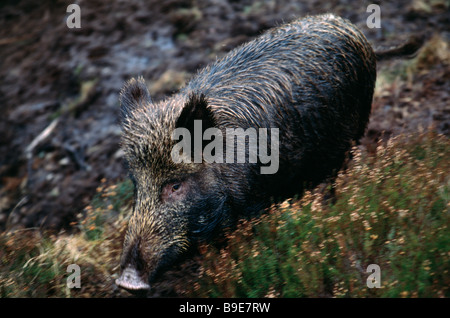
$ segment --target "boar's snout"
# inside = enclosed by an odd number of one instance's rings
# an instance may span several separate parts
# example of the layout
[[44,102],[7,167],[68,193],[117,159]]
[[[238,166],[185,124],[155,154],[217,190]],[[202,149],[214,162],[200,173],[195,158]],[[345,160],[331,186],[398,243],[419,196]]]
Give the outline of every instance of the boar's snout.
[[139,239],[136,243],[131,245],[125,252],[122,256],[121,263],[122,272],[120,276],[116,281],[116,285],[129,291],[133,293],[142,293],[147,291],[151,288],[147,280],[146,275],[143,275],[142,265],[143,261],[141,257],[140,248],[140,243]]
[[141,278],[138,271],[133,266],[129,265],[122,271],[121,275],[116,281],[116,285],[127,290],[131,292],[145,292],[150,290],[150,285]]

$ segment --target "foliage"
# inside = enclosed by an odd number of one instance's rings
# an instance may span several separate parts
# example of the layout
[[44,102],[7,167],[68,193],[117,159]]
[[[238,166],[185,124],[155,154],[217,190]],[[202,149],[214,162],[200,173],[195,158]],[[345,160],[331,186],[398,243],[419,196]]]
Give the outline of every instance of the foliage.
[[[375,155],[354,148],[353,159],[348,171],[340,173],[335,183],[335,200],[324,200],[324,195],[318,190],[306,193],[300,200],[292,199],[272,207],[269,213],[257,220],[243,222],[236,231],[230,234],[227,246],[220,249],[209,247],[204,249],[204,262],[201,278],[188,295],[215,297],[441,297],[449,297],[450,275],[449,197],[450,144],[447,138],[429,133],[418,136],[404,136],[391,139],[385,145],[379,144]],[[368,264],[378,264],[381,270],[381,288],[367,288]]]

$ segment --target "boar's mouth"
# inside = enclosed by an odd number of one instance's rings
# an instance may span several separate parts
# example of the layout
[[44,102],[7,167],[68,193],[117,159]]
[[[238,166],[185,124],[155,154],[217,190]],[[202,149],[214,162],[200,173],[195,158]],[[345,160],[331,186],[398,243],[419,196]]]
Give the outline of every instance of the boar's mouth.
[[127,266],[122,272],[121,276],[115,281],[116,285],[129,291],[133,293],[141,293],[150,290],[150,285],[143,280],[140,276],[137,270],[131,266]]

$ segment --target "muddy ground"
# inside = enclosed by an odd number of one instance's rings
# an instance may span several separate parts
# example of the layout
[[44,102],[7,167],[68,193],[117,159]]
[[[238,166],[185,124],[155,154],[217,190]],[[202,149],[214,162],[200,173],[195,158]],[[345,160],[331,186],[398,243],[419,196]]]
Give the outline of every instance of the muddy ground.
[[[81,7],[81,29],[69,29],[66,24],[68,1],[1,1],[0,8],[0,103],[2,109],[0,119],[0,229],[21,227],[66,228],[90,201],[102,179],[111,184],[126,177],[118,144],[120,136],[118,94],[125,81],[131,77],[141,75],[146,78],[154,101],[176,91],[201,67],[221,56],[236,46],[253,38],[266,29],[286,21],[309,14],[332,12],[349,19],[360,27],[374,47],[396,45],[406,40],[410,34],[425,33],[429,41],[438,41],[439,50],[447,50],[450,37],[450,11],[448,1],[350,1],[291,1],[186,0],[144,1],[76,1]],[[406,130],[415,131],[431,126],[439,132],[449,136],[450,112],[449,108],[450,76],[448,54],[441,59],[437,48],[430,56],[435,60],[422,62],[430,67],[416,68],[414,74],[405,73],[377,88],[373,105],[373,115],[364,141],[368,146],[379,138]],[[369,3],[379,3],[381,10],[381,29],[369,29],[365,23],[369,15],[366,10]],[[380,63],[379,68],[394,67],[398,61]]]

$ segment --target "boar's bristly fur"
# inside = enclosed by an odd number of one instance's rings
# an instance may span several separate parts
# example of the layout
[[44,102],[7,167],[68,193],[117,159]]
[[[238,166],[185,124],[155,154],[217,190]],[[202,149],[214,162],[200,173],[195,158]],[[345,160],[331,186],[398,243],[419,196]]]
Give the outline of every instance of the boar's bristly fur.
[[[376,76],[376,59],[374,51],[362,33],[347,20],[329,14],[300,19],[270,30],[254,40],[235,49],[223,58],[201,70],[180,92],[167,99],[153,103],[143,78],[131,79],[121,92],[123,136],[122,144],[130,174],[135,186],[135,202],[125,239],[121,261],[122,275],[117,281],[118,285],[130,290],[147,290],[160,272],[172,264],[201,240],[210,240],[227,227],[234,225],[240,217],[252,216],[268,206],[273,198],[284,198],[303,191],[305,186],[315,186],[340,168],[351,145],[364,134],[369,117]],[[171,137],[176,127],[194,131],[194,120],[202,120],[202,131],[214,127],[220,129],[225,137],[228,128],[276,128],[279,132],[279,168],[275,174],[260,174],[260,163],[181,162],[175,164],[170,155],[177,141]]]

